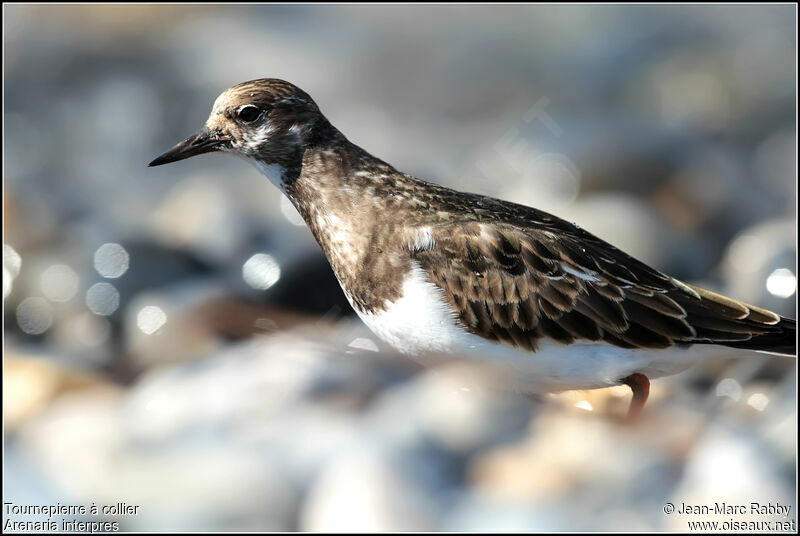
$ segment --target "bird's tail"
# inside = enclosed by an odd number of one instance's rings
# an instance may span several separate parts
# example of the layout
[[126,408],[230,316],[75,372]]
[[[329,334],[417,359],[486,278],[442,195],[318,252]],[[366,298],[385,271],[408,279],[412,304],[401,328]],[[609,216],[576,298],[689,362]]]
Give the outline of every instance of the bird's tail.
[[797,345],[796,320],[785,317],[780,317],[780,321],[775,326],[776,330],[768,333],[755,335],[749,340],[726,343],[721,343],[726,346],[782,355],[790,356],[797,355]]
[[796,320],[782,316],[767,310],[738,301],[695,286],[689,285],[696,292],[700,300],[687,300],[682,303],[687,312],[687,319],[696,331],[697,337],[694,342],[716,344],[731,347],[789,356],[797,354]]

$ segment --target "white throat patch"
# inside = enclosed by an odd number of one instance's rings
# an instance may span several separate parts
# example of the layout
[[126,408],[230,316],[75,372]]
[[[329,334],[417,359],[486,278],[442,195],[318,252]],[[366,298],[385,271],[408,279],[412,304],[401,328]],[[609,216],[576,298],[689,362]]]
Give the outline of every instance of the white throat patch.
[[255,158],[247,158],[259,171],[261,173],[269,179],[271,183],[272,183],[282,191],[285,190],[282,178],[285,170],[285,168],[278,164],[267,164]]

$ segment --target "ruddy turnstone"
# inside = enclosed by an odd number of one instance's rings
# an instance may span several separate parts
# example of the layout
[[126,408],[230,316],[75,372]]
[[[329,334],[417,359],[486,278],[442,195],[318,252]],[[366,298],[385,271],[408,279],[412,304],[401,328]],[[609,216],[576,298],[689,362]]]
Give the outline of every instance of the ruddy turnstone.
[[310,96],[293,84],[277,79],[259,79],[236,85],[219,95],[203,128],[150,163],[152,167],[215,151],[233,153],[249,160],[292,201],[324,251],[353,309],[375,334],[398,351],[418,357],[440,353],[489,364],[513,389],[537,392],[600,388],[627,383],[635,393],[628,415],[638,415],[647,399],[650,378],[674,374],[725,347],[788,355],[796,354],[796,321],[677,280],[641,262],[577,226],[537,209],[481,195],[461,192],[409,176],[352,143],[326,119]]

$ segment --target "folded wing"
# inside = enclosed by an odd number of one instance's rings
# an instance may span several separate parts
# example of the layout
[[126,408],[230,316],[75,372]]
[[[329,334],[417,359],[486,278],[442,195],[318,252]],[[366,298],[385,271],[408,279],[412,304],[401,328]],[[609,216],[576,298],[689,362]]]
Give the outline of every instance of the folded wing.
[[469,221],[426,228],[426,247],[409,246],[412,256],[443,291],[467,330],[487,339],[534,351],[542,338],[550,338],[566,344],[576,341],[604,341],[624,348],[665,348],[678,344],[709,343],[786,354],[796,354],[795,321],[765,310],[678,281],[649,267],[599,239],[561,220],[549,220],[557,225],[521,225],[495,221]]

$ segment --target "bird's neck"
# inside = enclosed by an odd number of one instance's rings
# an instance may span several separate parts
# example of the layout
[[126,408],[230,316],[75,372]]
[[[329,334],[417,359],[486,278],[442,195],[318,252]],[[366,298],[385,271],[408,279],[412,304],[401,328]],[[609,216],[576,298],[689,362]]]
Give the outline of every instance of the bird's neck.
[[381,207],[384,200],[375,187],[400,175],[392,166],[373,156],[351,142],[340,132],[329,124],[306,143],[292,164],[282,168],[281,188],[293,203],[309,226],[314,230],[320,218],[338,217],[354,222],[370,220],[372,214]]
[[394,183],[405,177],[391,166],[352,143],[333,126],[326,126],[305,143],[295,160],[277,168],[262,169],[275,182],[275,174],[280,174],[280,187],[298,210],[324,251],[337,275],[345,286],[345,279],[364,263],[377,225],[383,220],[386,204]]

